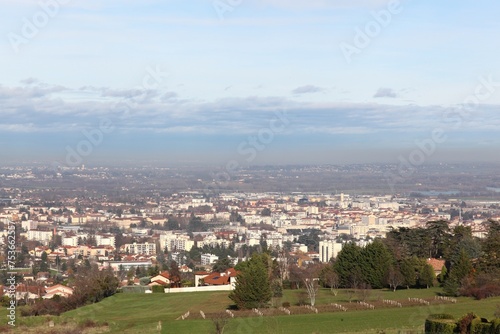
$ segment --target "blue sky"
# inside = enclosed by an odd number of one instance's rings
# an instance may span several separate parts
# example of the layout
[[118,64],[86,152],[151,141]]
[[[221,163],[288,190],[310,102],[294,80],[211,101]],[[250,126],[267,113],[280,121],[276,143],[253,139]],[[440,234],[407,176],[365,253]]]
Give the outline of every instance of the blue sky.
[[433,130],[443,131],[443,138],[425,158],[426,162],[442,160],[497,161],[500,144],[500,42],[499,3],[494,1],[393,1],[371,0],[331,1],[323,0],[226,0],[160,1],[4,0],[0,15],[0,155],[4,161],[15,160],[57,161],[67,165],[68,152],[76,149],[87,139],[82,131],[97,131],[103,118],[111,122],[113,129],[91,144],[90,153],[80,154],[83,163],[113,160],[224,164],[232,159],[244,164],[271,163],[343,163],[380,161],[397,163],[401,156],[408,158],[421,142],[432,139]]

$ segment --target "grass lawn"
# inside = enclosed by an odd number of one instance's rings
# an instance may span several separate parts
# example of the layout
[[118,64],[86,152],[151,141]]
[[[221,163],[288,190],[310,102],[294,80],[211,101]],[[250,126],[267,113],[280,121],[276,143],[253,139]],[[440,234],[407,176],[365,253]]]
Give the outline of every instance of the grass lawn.
[[[72,322],[82,322],[87,319],[109,324],[109,333],[159,333],[156,329],[159,321],[162,321],[162,333],[210,333],[213,329],[212,321],[200,319],[199,311],[203,310],[206,314],[224,311],[231,303],[227,292],[203,292],[197,293],[154,294],[118,294],[101,302],[68,312],[59,317],[50,317],[55,323]],[[375,333],[383,329],[386,333],[395,333],[406,329],[423,330],[424,319],[431,313],[449,313],[459,317],[471,311],[483,317],[492,318],[497,304],[500,304],[500,297],[477,301],[467,298],[458,298],[458,304],[445,304],[396,308],[382,308],[374,310],[286,315],[275,309],[269,311],[270,316],[237,318],[230,320],[224,333],[284,333],[289,334],[300,333]],[[368,299],[374,301],[382,299],[405,300],[409,297],[433,298],[440,288],[417,290],[399,290],[395,292],[387,290],[373,290]],[[345,304],[349,309],[348,294],[341,290],[337,296],[332,295],[328,289],[321,289],[317,298],[317,305],[329,304],[333,302]],[[32,327],[37,325],[46,328],[48,319],[41,317],[32,317],[26,318],[18,316],[16,333],[26,332],[24,326]],[[293,306],[298,300],[298,290],[285,290],[282,302],[290,302]],[[5,324],[6,310],[0,308],[1,325]],[[191,316],[185,320],[175,320],[190,310]]]

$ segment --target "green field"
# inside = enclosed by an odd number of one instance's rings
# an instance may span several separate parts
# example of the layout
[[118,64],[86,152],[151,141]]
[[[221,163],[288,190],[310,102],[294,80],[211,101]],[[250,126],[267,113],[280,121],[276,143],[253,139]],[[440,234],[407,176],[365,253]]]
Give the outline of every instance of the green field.
[[[412,330],[422,332],[425,318],[431,313],[450,313],[457,317],[471,311],[483,317],[492,318],[497,305],[500,304],[500,297],[477,301],[467,298],[459,298],[457,304],[448,303],[398,308],[390,307],[371,310],[285,315],[276,309],[268,310],[268,316],[238,317],[230,320],[224,333],[284,333],[288,334],[301,333],[376,333],[382,330],[386,333],[403,333]],[[49,317],[57,324],[68,322],[82,322],[86,319],[108,324],[110,333],[158,333],[157,326],[159,321],[162,321],[162,333],[211,333],[213,329],[213,321],[201,319],[199,313],[200,309],[207,314],[224,311],[231,303],[227,292],[204,292],[202,293],[155,294],[117,294],[99,303],[91,305],[66,313],[59,317]],[[433,298],[439,289],[401,290],[396,292],[377,290],[372,291],[369,300],[375,302],[381,299],[388,299],[405,301],[408,297]],[[26,327],[46,328],[48,319],[46,317],[24,318],[18,316],[16,333],[26,332]],[[320,291],[317,301],[318,306],[334,302],[345,304],[349,309],[348,296],[343,290],[335,297],[326,289]],[[298,299],[298,290],[285,290],[285,294],[281,301],[295,304]],[[185,320],[175,320],[188,311],[192,314]],[[6,309],[1,309],[0,314],[2,319],[6,319]],[[292,307],[292,311],[303,309],[296,307]]]

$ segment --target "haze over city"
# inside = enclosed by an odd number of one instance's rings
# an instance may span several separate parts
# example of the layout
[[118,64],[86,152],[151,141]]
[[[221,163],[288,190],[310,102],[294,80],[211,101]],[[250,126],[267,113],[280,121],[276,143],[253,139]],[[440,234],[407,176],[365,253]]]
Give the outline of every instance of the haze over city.
[[433,131],[438,131],[440,140],[429,145],[424,161],[498,161],[500,119],[498,111],[500,79],[497,2],[487,1],[479,4],[462,1],[349,1],[237,1],[230,5],[215,1],[73,1],[53,7],[18,0],[2,2],[0,51],[2,56],[0,87],[0,153],[4,162],[31,161],[67,163],[68,147],[75,150],[86,137],[81,131],[96,131],[104,118],[112,129],[96,139],[90,154],[81,157],[82,163],[155,161],[165,163],[225,164],[229,158],[244,164],[399,162],[399,156],[408,157],[422,143],[433,139]]

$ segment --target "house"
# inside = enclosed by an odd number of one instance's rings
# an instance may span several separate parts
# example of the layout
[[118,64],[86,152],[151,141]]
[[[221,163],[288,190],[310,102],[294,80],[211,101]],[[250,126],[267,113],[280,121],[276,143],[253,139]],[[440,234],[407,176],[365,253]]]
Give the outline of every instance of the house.
[[59,284],[52,286],[45,289],[46,290],[46,294],[41,298],[45,299],[49,299],[57,295],[66,298],[72,295],[73,293],[73,289],[69,287]]
[[192,269],[185,265],[181,265],[183,266],[180,266],[179,271],[182,273],[188,273],[192,272]]
[[36,282],[46,282],[50,277],[50,276],[49,272],[38,272],[36,276]]
[[430,258],[425,261],[432,266],[436,276],[438,276],[441,274],[443,266],[445,265],[445,260],[441,259]]
[[30,285],[22,284],[23,283],[16,285],[16,300],[34,300],[38,299],[45,293],[45,289],[43,286],[39,285]]
[[170,279],[170,275],[168,271],[165,271],[151,278],[151,282],[147,285],[150,286],[159,285],[166,286],[170,284],[171,283]]
[[126,261],[104,261],[103,264],[103,268],[111,267],[114,271],[117,271],[121,270],[126,271],[133,267],[134,268],[141,267],[146,269],[151,267],[153,263],[149,260],[139,261],[132,259],[128,259],[127,257]]
[[202,285],[220,286],[221,285],[230,285],[235,286],[236,280],[238,273],[234,268],[230,268],[223,272],[219,273],[215,272],[211,273],[203,272],[199,272],[195,273],[195,287]]

